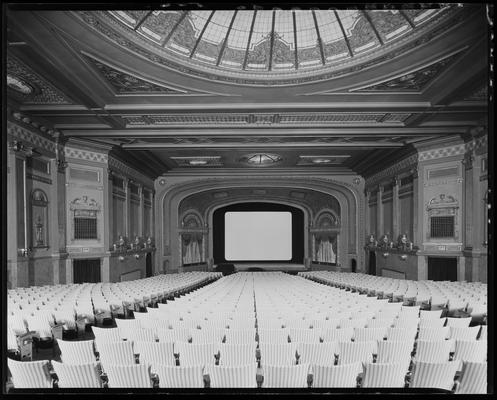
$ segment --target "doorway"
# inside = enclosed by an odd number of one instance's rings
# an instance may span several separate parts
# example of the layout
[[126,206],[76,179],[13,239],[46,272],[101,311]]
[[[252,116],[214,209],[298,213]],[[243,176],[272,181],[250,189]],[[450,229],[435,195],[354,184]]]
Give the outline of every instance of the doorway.
[[369,272],[367,272],[371,275],[376,275],[376,254],[374,251],[370,251],[369,254]]
[[73,259],[73,283],[96,283],[101,282],[101,262],[99,258],[95,259]]
[[152,262],[152,258],[151,253],[147,253],[146,258],[146,277],[151,277],[153,274]]
[[453,257],[428,257],[428,280],[439,281],[457,281],[457,258]]

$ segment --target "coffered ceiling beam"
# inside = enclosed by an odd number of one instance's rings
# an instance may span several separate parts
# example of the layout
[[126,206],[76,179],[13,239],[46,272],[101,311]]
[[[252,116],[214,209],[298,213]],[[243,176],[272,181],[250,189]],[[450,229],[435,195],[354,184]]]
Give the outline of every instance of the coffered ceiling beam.
[[399,10],[400,15],[408,22],[412,29],[416,28],[413,22],[407,15],[403,10]]
[[258,143],[251,142],[243,143],[170,143],[140,143],[122,144],[122,149],[133,150],[168,149],[175,148],[195,149],[200,148],[206,149],[233,148],[279,148],[283,149],[288,148],[318,148],[322,149],[327,148],[356,149],[389,148],[400,148],[405,145],[402,143],[364,142],[359,141],[355,142],[352,141],[343,143],[325,143],[321,142],[317,143],[270,143],[272,142]]
[[276,12],[277,11],[273,10],[272,17],[272,21],[270,37],[269,57],[268,64],[268,70],[271,71],[272,69],[272,64],[273,52],[275,36],[275,26]]
[[187,15],[189,11],[184,11],[183,13],[175,24],[172,29],[166,37],[161,41],[160,46],[163,47],[165,46],[173,35],[177,28]]
[[384,43],[380,35],[372,21],[370,16],[367,11],[363,10],[362,13],[372,28],[377,38],[381,45],[385,44]]
[[204,33],[212,18],[215,12],[216,11],[212,11],[208,18],[199,35],[199,36],[196,41],[194,46],[191,51],[189,57],[192,58],[202,38]]
[[232,29],[232,27],[236,18],[238,10],[235,10],[229,26],[221,47],[218,58],[216,64],[216,66],[219,66],[220,63],[225,49],[227,44],[230,33]]
[[298,34],[297,36],[296,21],[296,16],[295,11],[292,11],[293,26],[294,38],[294,45],[295,63],[295,67],[298,71],[298,49],[297,40]]
[[347,46],[350,57],[354,57],[353,51],[349,41],[342,23],[340,18],[336,10],[334,10],[334,13],[341,30],[342,34]]
[[242,69],[245,70],[247,65],[248,60],[248,56],[250,48],[250,44],[252,36],[256,18],[257,14],[257,10],[254,10],[254,12],[253,16],[249,33],[247,45],[243,63]]
[[140,19],[133,29],[134,29],[136,32],[139,28],[145,21],[153,12],[154,11],[149,11]]
[[270,127],[265,127],[257,128],[251,127],[221,128],[217,127],[201,129],[184,128],[178,127],[167,128],[145,129],[138,127],[131,129],[114,130],[108,129],[93,129],[67,130],[63,133],[68,136],[95,137],[127,137],[150,138],[184,136],[235,137],[251,135],[252,136],[294,136],[298,137],[314,135],[331,136],[375,136],[379,137],[396,136],[402,137],[435,135],[440,136],[451,134],[465,133],[467,130],[467,126],[442,126],[438,127],[353,127],[345,128],[341,127],[333,128],[292,128],[284,127],[280,128]]
[[317,22],[317,18],[314,10],[311,10],[317,35],[318,42],[319,46],[322,64],[323,65],[325,65],[325,56],[322,39],[321,38],[319,27]]

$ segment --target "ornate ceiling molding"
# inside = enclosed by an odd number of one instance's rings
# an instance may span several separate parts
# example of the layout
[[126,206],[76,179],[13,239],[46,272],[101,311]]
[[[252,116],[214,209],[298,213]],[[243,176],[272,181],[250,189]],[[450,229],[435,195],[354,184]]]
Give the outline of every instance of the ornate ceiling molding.
[[439,75],[460,56],[460,53],[465,49],[459,49],[456,53],[423,67],[389,80],[359,88],[349,90],[352,92],[404,92],[408,91],[421,92]]
[[6,66],[8,82],[10,77],[11,84],[7,85],[9,94],[24,104],[75,104],[67,96],[53,85],[36,73],[24,63],[11,54],[8,54]]
[[56,153],[56,144],[52,141],[43,137],[36,133],[22,127],[10,121],[7,121],[7,134],[18,140],[23,141],[30,143],[33,147],[37,148],[41,148],[48,151],[52,153]]
[[351,155],[300,155],[297,165],[308,166],[320,166],[339,165],[346,161]]
[[315,112],[301,113],[205,113],[171,114],[124,115],[121,115],[127,126],[157,126],[180,125],[190,126],[207,125],[238,125],[242,126],[249,125],[280,125],[285,126],[296,125],[337,124],[335,125],[350,124],[362,124],[367,123],[372,124],[383,125],[394,124],[403,126],[406,119],[413,115],[413,113],[400,112],[386,113],[382,112],[378,113],[343,113]]
[[80,160],[96,162],[103,163],[107,164],[108,160],[108,156],[107,154],[90,151],[72,147],[66,146],[64,149],[64,154],[66,158],[70,158]]
[[414,154],[401,160],[381,171],[366,178],[365,182],[366,188],[370,188],[379,184],[384,181],[391,180],[397,175],[401,174],[409,170],[417,165],[418,158],[418,154]]
[[462,155],[466,152],[466,144],[457,145],[440,148],[432,149],[420,152],[419,151],[418,161],[420,162],[432,160],[440,158]]
[[363,55],[359,54],[347,61],[343,61],[339,65],[322,70],[299,70],[299,75],[288,77],[281,71],[276,74],[266,75],[250,74],[245,71],[243,76],[225,68],[212,67],[207,65],[195,65],[191,66],[192,62],[185,63],[185,60],[151,43],[110,15],[103,12],[95,12],[85,11],[72,14],[119,46],[128,50],[157,64],[187,75],[209,80],[242,85],[256,85],[269,86],[296,85],[331,79],[347,74],[353,73],[399,56],[414,48],[430,41],[467,17],[467,10],[455,7],[440,15],[435,16],[429,24],[422,25],[417,31],[405,38],[404,37],[380,47],[379,51]]
[[176,89],[151,82],[130,73],[124,72],[85,53],[83,53],[85,58],[99,73],[118,95],[127,94],[142,94],[183,95],[188,93],[187,91]]
[[134,169],[128,165],[114,157],[110,156],[108,158],[108,166],[112,171],[116,171],[119,173],[121,173],[127,177],[146,185],[149,189],[153,191],[153,180],[145,175]]

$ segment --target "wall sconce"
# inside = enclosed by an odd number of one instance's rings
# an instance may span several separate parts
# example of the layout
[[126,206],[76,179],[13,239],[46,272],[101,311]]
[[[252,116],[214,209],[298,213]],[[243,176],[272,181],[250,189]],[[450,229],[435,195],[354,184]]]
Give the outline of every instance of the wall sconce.
[[125,257],[123,256],[119,256],[118,258],[120,262],[124,261]]
[[387,252],[382,254],[384,258],[387,258],[389,255],[389,253]]
[[136,254],[134,255],[135,259],[139,259],[141,257],[140,254]]
[[404,261],[407,260],[407,255],[406,254],[402,254],[400,257],[400,259]]
[[27,257],[31,252],[32,251],[28,248],[20,248],[22,249],[18,249],[18,255],[22,257]]

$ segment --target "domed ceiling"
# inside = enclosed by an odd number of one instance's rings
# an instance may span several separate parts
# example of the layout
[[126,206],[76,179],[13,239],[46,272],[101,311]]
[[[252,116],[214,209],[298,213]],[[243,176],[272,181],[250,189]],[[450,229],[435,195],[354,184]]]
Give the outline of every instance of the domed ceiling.
[[397,50],[405,51],[419,44],[414,41],[447,20],[460,9],[457,5],[445,5],[440,8],[376,10],[225,10],[203,11],[196,10],[170,11],[135,10],[89,12],[80,14],[86,22],[110,36],[109,31],[102,28],[102,23],[119,33],[147,51],[153,50],[155,62],[158,55],[167,59],[166,65],[184,72],[214,79],[244,84],[280,84],[295,83],[291,78],[299,78],[299,82],[307,82],[349,72],[352,67],[374,60],[378,63],[385,60],[379,57]]

